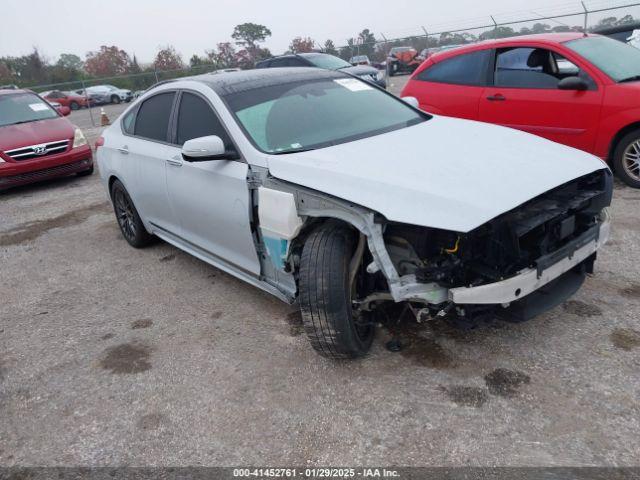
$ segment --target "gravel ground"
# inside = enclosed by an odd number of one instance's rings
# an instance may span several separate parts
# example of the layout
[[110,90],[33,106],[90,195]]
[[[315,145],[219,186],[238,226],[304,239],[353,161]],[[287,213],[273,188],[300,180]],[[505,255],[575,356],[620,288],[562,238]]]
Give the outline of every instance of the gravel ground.
[[[350,465],[522,466],[637,465],[640,452],[640,325],[640,273],[635,260],[640,258],[639,192],[617,184],[613,206],[614,227],[612,239],[599,256],[596,273],[570,302],[525,324],[496,323],[471,332],[458,331],[441,322],[420,328],[405,321],[397,330],[408,347],[400,353],[390,353],[383,347],[390,333],[380,328],[370,356],[358,362],[333,362],[320,358],[309,347],[294,309],[161,241],[143,251],[130,248],[122,238],[97,177],[69,178],[0,193],[0,285],[0,465]],[[70,118],[85,129],[88,125],[88,111],[74,112]],[[124,107],[107,107],[113,120]],[[99,128],[86,132],[95,139]],[[393,89],[406,79],[397,78]]]

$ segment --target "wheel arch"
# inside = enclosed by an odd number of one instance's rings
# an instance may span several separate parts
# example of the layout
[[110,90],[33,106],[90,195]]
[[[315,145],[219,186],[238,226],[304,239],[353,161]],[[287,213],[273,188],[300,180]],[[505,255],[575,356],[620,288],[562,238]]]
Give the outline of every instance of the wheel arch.
[[608,155],[607,159],[610,165],[613,165],[613,157],[616,149],[620,141],[629,133],[636,130],[640,130],[640,121],[636,121],[627,125],[618,131],[613,137],[610,143],[609,148]]

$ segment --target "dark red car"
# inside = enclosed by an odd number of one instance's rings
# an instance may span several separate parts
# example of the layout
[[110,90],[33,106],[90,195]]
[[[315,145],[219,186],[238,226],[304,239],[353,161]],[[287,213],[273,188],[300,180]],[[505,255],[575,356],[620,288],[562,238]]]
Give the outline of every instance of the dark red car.
[[68,107],[72,110],[76,110],[93,105],[95,102],[90,97],[86,97],[75,93],[65,92],[57,90],[50,91],[41,93],[40,96],[51,102],[59,103],[60,105]]
[[517,37],[483,42],[432,55],[416,70],[402,92],[402,96],[417,98],[421,109],[429,112],[498,124],[526,131],[594,154],[610,163],[622,180],[633,187],[640,188],[640,50],[603,36],[574,33],[563,33]]
[[74,126],[64,117],[63,113],[69,114],[68,108],[62,106],[60,113],[47,102],[33,92],[22,90],[1,90],[0,95],[0,189],[33,182],[40,180],[72,174],[89,175],[93,172],[92,151],[80,129]]

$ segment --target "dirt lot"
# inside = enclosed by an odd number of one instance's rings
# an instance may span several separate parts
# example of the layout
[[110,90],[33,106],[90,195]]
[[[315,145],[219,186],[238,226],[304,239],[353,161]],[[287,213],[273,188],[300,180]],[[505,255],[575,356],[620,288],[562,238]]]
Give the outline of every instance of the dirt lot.
[[[569,303],[525,324],[498,323],[465,333],[440,322],[420,329],[407,324],[398,328],[408,348],[392,354],[383,347],[389,333],[380,329],[371,355],[362,361],[338,363],[319,358],[308,345],[295,311],[275,299],[162,242],[141,251],[130,248],[122,238],[97,177],[70,178],[0,193],[0,286],[0,465],[390,465],[637,465],[640,452],[640,325],[640,251],[639,192],[617,184],[613,207],[614,227],[612,240],[600,254],[596,274]],[[74,112],[71,120],[87,128],[88,113]],[[112,120],[123,107],[108,107]]]

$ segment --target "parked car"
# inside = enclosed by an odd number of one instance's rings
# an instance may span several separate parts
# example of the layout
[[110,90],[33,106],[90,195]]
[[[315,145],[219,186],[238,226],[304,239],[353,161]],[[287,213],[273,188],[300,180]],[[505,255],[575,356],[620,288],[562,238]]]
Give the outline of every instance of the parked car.
[[96,147],[99,169],[123,236],[133,248],[145,246],[154,235],[239,278],[301,308],[305,330],[313,347],[323,356],[346,359],[364,355],[370,347],[375,327],[371,311],[384,302],[411,302],[422,318],[454,313],[470,321],[497,311],[511,319],[523,320],[565,300],[580,287],[586,272],[592,272],[597,250],[608,240],[610,226],[606,210],[612,195],[612,174],[603,162],[594,156],[513,129],[426,114],[383,90],[339,71],[303,68],[278,68],[178,79],[155,86],[123,113],[120,120],[105,130]]
[[362,65],[354,66],[338,57],[322,53],[301,53],[275,57],[261,61],[256,64],[256,69],[268,68],[291,67],[314,67],[344,72],[358,77],[375,84],[382,88],[386,88],[386,81],[384,77],[384,73],[373,67]]
[[14,84],[8,84],[6,85],[0,85],[0,90],[17,90],[18,88],[18,86]]
[[[640,21],[635,21],[620,25],[596,29],[593,33],[609,37],[624,43],[629,43],[632,38],[640,31]],[[639,47],[636,45],[632,45],[634,46]]]
[[57,90],[41,92],[40,96],[46,99],[57,103],[63,106],[69,107],[72,110],[76,110],[90,106],[95,101],[89,97],[78,94],[74,92],[64,92]]
[[416,97],[422,109],[430,112],[503,125],[526,131],[594,154],[611,164],[620,178],[630,186],[640,188],[640,50],[606,37],[576,33],[563,33],[518,37],[484,42],[433,55],[416,71],[402,91],[402,96]]
[[0,189],[55,177],[65,176],[70,174],[89,175],[93,172],[92,152],[81,130],[70,123],[64,116],[70,113],[69,107],[60,106],[60,112],[53,108],[49,103],[30,91],[20,89],[0,91]]
[[371,62],[367,55],[358,55],[350,58],[349,63],[354,66],[359,65],[371,65]]
[[97,104],[108,104],[110,103],[117,104],[124,102],[130,103],[133,98],[133,94],[131,90],[121,89],[111,85],[99,85],[97,86],[87,87],[86,91],[89,97]]
[[400,73],[412,73],[420,64],[422,60],[419,57],[417,50],[412,47],[404,46],[399,47],[394,47],[390,49],[386,62],[387,74],[390,77]]

